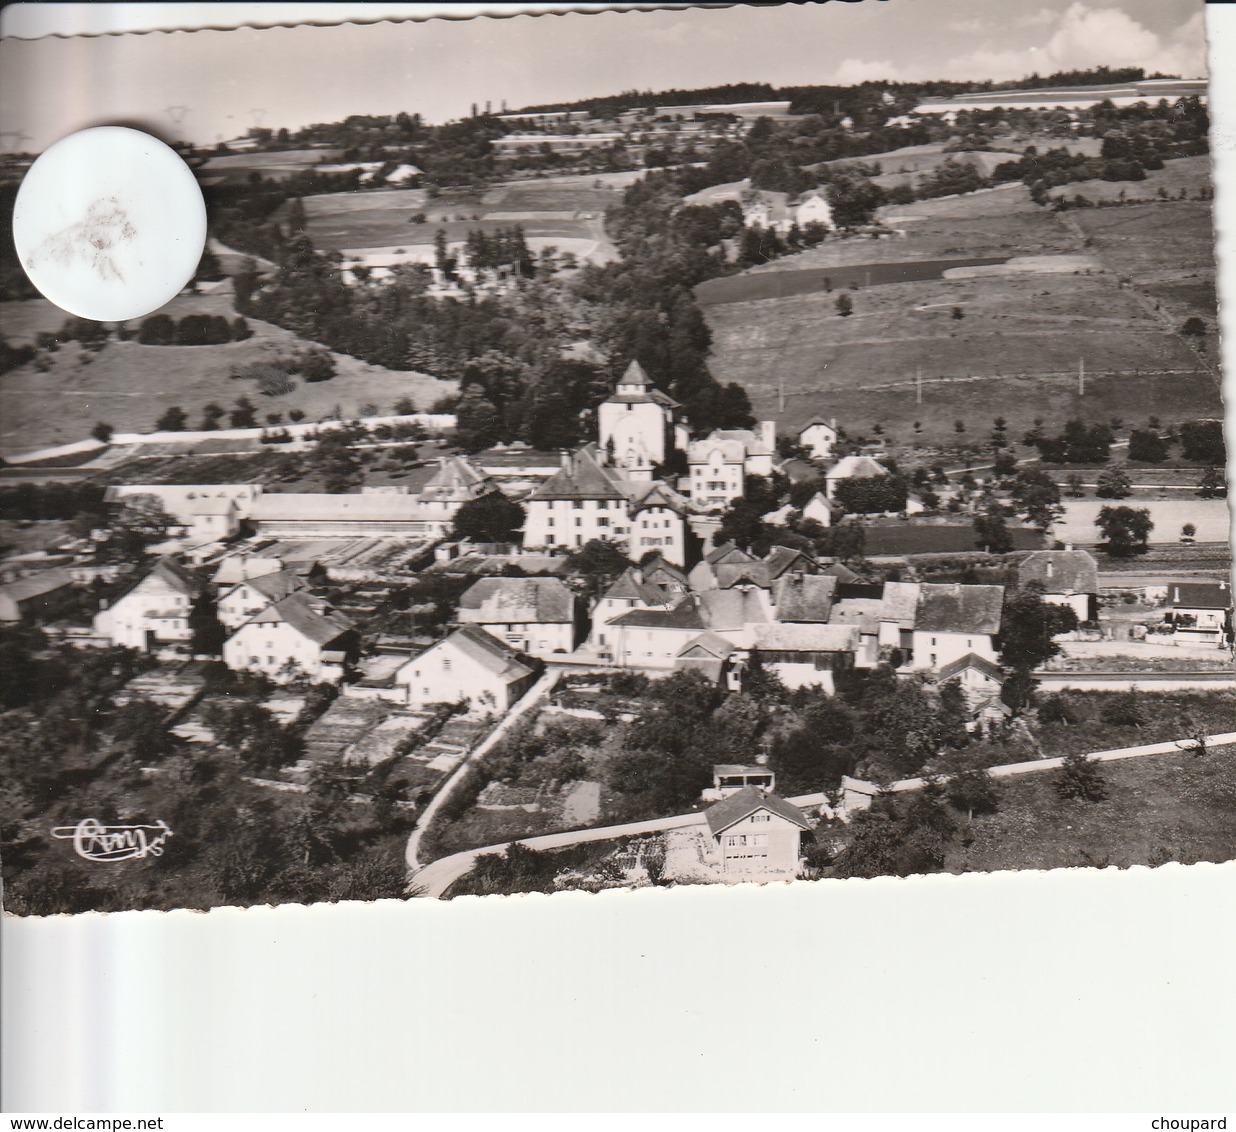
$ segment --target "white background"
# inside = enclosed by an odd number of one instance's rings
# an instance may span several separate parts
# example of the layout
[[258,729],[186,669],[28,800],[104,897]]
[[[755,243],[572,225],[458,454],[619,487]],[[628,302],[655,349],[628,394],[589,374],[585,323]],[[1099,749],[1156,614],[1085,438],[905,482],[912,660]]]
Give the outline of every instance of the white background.
[[[865,1111],[1089,1111],[1211,1115],[1236,1107],[1232,1020],[1236,1015],[1236,862],[1228,865],[816,883],[749,889],[706,888],[566,896],[77,917],[3,923],[3,1107],[12,1111],[508,1110]],[[1236,307],[1236,7],[1211,6],[1212,94],[1226,306]],[[1231,402],[1234,346],[1230,329],[1224,350]]]

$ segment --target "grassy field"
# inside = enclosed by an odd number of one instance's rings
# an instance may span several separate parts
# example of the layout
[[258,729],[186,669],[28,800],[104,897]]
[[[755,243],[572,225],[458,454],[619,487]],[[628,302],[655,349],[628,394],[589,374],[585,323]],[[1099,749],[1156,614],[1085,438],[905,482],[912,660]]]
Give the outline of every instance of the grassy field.
[[[601,222],[605,208],[621,199],[621,191],[590,178],[500,183],[483,194],[448,192],[430,201],[426,191],[417,189],[330,194],[304,198],[309,234],[317,246],[349,250],[430,246],[441,229],[452,243],[464,240],[470,230],[492,231],[518,222],[535,246],[554,241],[592,258],[605,259],[614,254]],[[426,223],[412,224],[412,216],[424,213]],[[517,214],[520,220],[501,219],[501,214]],[[593,249],[576,245],[575,240],[597,245]],[[486,219],[492,213],[500,214],[497,219]]]
[[994,814],[975,818],[965,837],[955,842],[946,859],[945,871],[955,872],[1147,865],[1231,860],[1236,854],[1236,750],[1222,747],[1202,757],[1182,753],[1140,758],[1104,765],[1101,772],[1108,783],[1108,796],[1103,802],[1062,801],[1054,791],[1055,773],[1048,772],[1000,782],[1000,809]]
[[1113,182],[1097,179],[1071,183],[1053,190],[1050,194],[1052,198],[1083,196],[1094,202],[1123,200],[1154,202],[1158,200],[1160,188],[1174,198],[1183,190],[1188,198],[1192,198],[1202,189],[1211,187],[1210,165],[1212,158],[1208,155],[1172,159],[1166,162],[1161,170],[1148,170],[1144,181],[1132,182]]
[[[883,219],[905,237],[880,240],[837,240],[751,271],[751,278],[807,269],[830,275],[834,288],[847,285],[846,271],[865,264],[923,263],[944,258],[1018,256],[1084,257],[1049,261],[1056,274],[1040,274],[1040,263],[1013,264],[1023,270],[875,286],[852,289],[853,315],[838,316],[835,291],[704,307],[714,337],[711,367],[717,378],[745,385],[758,415],[772,417],[786,431],[815,415],[834,416],[854,434],[878,422],[906,432],[919,420],[924,443],[955,443],[954,420],[985,436],[991,417],[1003,414],[1015,436],[1039,418],[1142,419],[1152,413],[1167,421],[1222,413],[1217,376],[1208,368],[1215,349],[1200,358],[1177,333],[1185,316],[1214,296],[1209,207],[1203,202],[1165,203],[1055,214],[1031,204],[1023,185],[883,210]],[[1087,374],[1085,397],[1078,398],[1076,374],[1083,359]],[[922,403],[917,402],[913,382],[921,366],[924,382]],[[781,386],[785,392],[785,412],[779,411]]]
[[[51,369],[41,374],[30,364],[0,376],[0,456],[85,439],[96,422],[104,420],[119,431],[149,431],[167,406],[179,405],[189,414],[191,427],[199,423],[202,407],[213,400],[226,409],[243,393],[259,405],[259,420],[268,412],[304,411],[309,421],[326,418],[337,405],[348,415],[370,402],[389,412],[395,400],[407,395],[424,410],[456,386],[425,374],[389,370],[343,355],[334,355],[338,375],[330,381],[313,384],[299,382],[292,393],[271,399],[257,394],[252,382],[232,380],[230,374],[250,363],[275,360],[303,349],[306,344],[289,331],[250,319],[254,335],[248,341],[201,347],[160,347],[113,341],[93,356],[71,342],[51,356]],[[55,330],[65,321],[65,313],[44,300],[2,304],[0,314],[11,342],[30,341],[39,330]],[[162,309],[176,319],[192,312],[235,316],[229,294],[179,297]]]
[[202,181],[207,184],[243,183],[255,171],[267,180],[281,180],[319,164],[336,161],[343,151],[339,149],[308,149],[274,152],[250,152],[213,157],[198,171]]
[[1100,509],[1106,505],[1125,505],[1149,510],[1154,527],[1150,535],[1150,545],[1177,544],[1184,523],[1192,523],[1196,528],[1196,540],[1200,543],[1227,543],[1230,538],[1230,513],[1227,499],[1202,499],[1182,493],[1183,498],[1166,500],[1134,497],[1117,501],[1090,499],[1064,501],[1065,517],[1053,527],[1053,538],[1082,545],[1092,545],[1100,541],[1101,535],[1095,524]]

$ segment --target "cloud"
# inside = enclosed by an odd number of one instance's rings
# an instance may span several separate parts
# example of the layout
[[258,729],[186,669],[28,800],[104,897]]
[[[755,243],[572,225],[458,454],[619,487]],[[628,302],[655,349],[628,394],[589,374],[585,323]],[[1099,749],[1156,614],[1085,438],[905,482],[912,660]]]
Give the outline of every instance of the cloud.
[[946,26],[947,31],[959,34],[976,35],[980,33],[984,30],[984,26],[983,22],[976,18],[970,18],[950,22]]
[[833,84],[846,86],[859,84],[864,82],[885,80],[897,81],[901,70],[888,60],[870,61],[854,58],[847,58],[836,67],[832,80]]
[[1118,8],[1089,5],[1078,0],[1059,15],[1044,9],[1022,21],[1023,27],[1031,20],[1046,31],[1054,27],[1045,43],[1020,49],[993,50],[985,47],[954,58],[947,64],[946,72],[958,78],[1009,80],[1035,73],[1046,75],[1052,72],[1097,67],[1143,67],[1148,74],[1158,72],[1198,78],[1206,73],[1203,13],[1197,12],[1175,32],[1161,37]]

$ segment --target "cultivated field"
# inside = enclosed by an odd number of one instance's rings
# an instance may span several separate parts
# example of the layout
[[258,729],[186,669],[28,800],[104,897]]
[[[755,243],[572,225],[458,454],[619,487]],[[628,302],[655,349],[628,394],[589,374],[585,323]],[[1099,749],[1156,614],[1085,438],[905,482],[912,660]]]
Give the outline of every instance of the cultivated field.
[[[355,414],[361,405],[373,403],[388,413],[396,400],[407,395],[423,410],[456,386],[425,374],[393,371],[343,355],[334,355],[338,375],[329,381],[309,385],[299,380],[291,394],[270,398],[258,394],[252,382],[233,380],[230,375],[247,364],[278,359],[304,349],[307,343],[285,330],[250,318],[254,336],[247,341],[200,347],[160,347],[111,340],[98,354],[90,354],[72,342],[51,356],[51,369],[40,374],[31,363],[0,377],[0,456],[85,439],[96,422],[106,421],[119,431],[149,431],[167,406],[180,405],[190,416],[190,427],[199,423],[202,407],[213,400],[226,409],[243,393],[257,404],[260,421],[269,412],[305,411],[307,421],[327,418],[338,405],[346,415]],[[39,330],[57,330],[65,320],[65,313],[44,300],[0,304],[0,317],[11,342],[31,341]],[[229,294],[180,296],[162,310],[174,318],[194,312],[235,316]]]
[[199,170],[199,178],[207,185],[245,182],[251,172],[256,172],[268,180],[281,180],[322,163],[336,161],[343,151],[339,149],[306,149],[275,152],[252,152],[213,157]]
[[[304,198],[310,237],[318,247],[354,252],[366,249],[431,249],[437,232],[442,230],[451,243],[462,242],[471,230],[491,231],[519,223],[533,249],[550,244],[600,262],[613,257],[613,248],[603,229],[603,210],[621,199],[621,189],[593,178],[563,179],[502,183],[481,194],[448,191],[431,200],[424,189],[350,192]],[[424,213],[425,223],[412,223],[412,217]]]
[[[745,385],[758,415],[773,417],[787,431],[815,415],[834,416],[854,434],[880,422],[903,443],[918,420],[922,443],[950,444],[984,438],[992,417],[1002,414],[1016,437],[1039,419],[1143,419],[1152,413],[1167,421],[1222,414],[1214,346],[1199,354],[1177,333],[1186,316],[1214,297],[1209,206],[1204,202],[1163,203],[1055,214],[1032,204],[1023,185],[882,210],[881,220],[905,235],[881,240],[837,239],[740,276],[765,293],[776,273],[786,273],[789,292],[808,268],[835,290],[704,306],[714,338],[710,365],[717,378]],[[1019,256],[1004,266],[947,272],[952,277],[882,284],[882,272],[865,266],[905,263],[920,271],[932,260]],[[837,315],[837,292],[851,285],[852,316]],[[1086,370],[1085,397],[1077,396],[1079,364]],[[920,367],[923,378],[922,402],[913,388]],[[953,431],[956,419],[967,423],[966,435]]]

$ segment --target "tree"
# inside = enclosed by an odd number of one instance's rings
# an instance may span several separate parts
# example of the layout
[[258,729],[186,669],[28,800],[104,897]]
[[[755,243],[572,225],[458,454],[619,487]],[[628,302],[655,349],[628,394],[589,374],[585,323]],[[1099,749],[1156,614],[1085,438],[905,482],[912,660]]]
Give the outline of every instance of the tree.
[[584,591],[592,596],[601,594],[632,564],[621,547],[607,539],[593,539],[567,557],[567,574],[581,579]]
[[1219,420],[1197,420],[1183,423],[1178,429],[1183,457],[1190,462],[1219,467],[1225,466],[1227,460],[1223,432],[1223,422]]
[[985,513],[976,516],[973,524],[975,533],[976,545],[988,553],[995,554],[1005,554],[1013,549],[1013,541],[1007,527],[1001,507],[993,501],[988,507]]
[[1025,520],[1044,530],[1062,515],[1061,499],[1059,487],[1050,475],[1040,469],[1028,469],[1018,471],[1011,490],[1011,498],[1019,513]]
[[1095,763],[1086,754],[1072,753],[1064,757],[1060,775],[1055,784],[1056,792],[1062,799],[1095,802],[1103,801],[1107,795],[1107,786],[1105,778]]
[[332,355],[326,350],[317,349],[309,351],[298,360],[297,369],[302,378],[309,383],[317,383],[330,380],[336,375],[336,366]]
[[231,428],[235,429],[254,428],[258,426],[257,415],[257,408],[247,396],[243,395],[235,401],[235,406],[228,414]]
[[200,427],[202,431],[212,431],[218,429],[219,421],[225,416],[225,410],[215,402],[209,402],[203,409],[203,415]]
[[1181,532],[1181,537],[1182,541],[1192,541],[1196,534],[1196,528],[1195,524],[1189,522],[1182,525]]
[[1083,477],[1078,472],[1072,472],[1067,478],[1066,482],[1069,489],[1070,498],[1085,498],[1085,485]]
[[178,406],[170,406],[157,420],[155,424],[156,430],[165,431],[183,431],[187,425],[188,415]]
[[1224,471],[1214,466],[1210,466],[1203,473],[1198,482],[1198,494],[1200,498],[1206,499],[1226,496],[1227,492],[1226,477]]
[[1129,460],[1151,463],[1160,463],[1168,457],[1168,446],[1166,442],[1155,430],[1134,430],[1130,434],[1129,455]]
[[846,292],[842,292],[837,297],[835,304],[838,316],[847,317],[853,313],[853,303],[850,295]]
[[1119,499],[1126,498],[1132,494],[1132,482],[1125,470],[1123,465],[1117,465],[1103,470],[1098,477],[1096,491],[1096,497],[1106,499]]
[[150,345],[165,346],[174,344],[176,337],[176,321],[166,314],[155,314],[143,320],[138,332],[137,339],[140,344]]
[[1206,323],[1199,317],[1194,316],[1187,319],[1181,327],[1179,332],[1182,336],[1199,338],[1205,335],[1207,331]]
[[174,749],[177,741],[168,729],[166,710],[146,699],[134,699],[119,709],[115,717],[114,733],[116,740],[127,745],[138,763],[145,763],[162,759]]
[[1033,590],[1025,589],[1006,593],[998,638],[1000,663],[1008,668],[1034,670],[1061,651],[1054,639],[1056,635],[1075,630],[1079,624],[1076,615],[1070,607],[1046,602],[1041,595]]
[[498,542],[503,543],[513,541],[522,527],[525,516],[525,509],[499,491],[493,491],[476,499],[465,502],[455,514],[453,531],[454,537],[479,542]]
[[1106,540],[1102,547],[1112,557],[1127,557],[1147,551],[1149,534],[1155,528],[1147,508],[1135,508],[1123,506],[1105,506],[1100,510],[1097,525]]
[[107,423],[99,421],[95,424],[91,431],[91,434],[93,438],[104,444],[109,443],[115,431],[113,426]]

